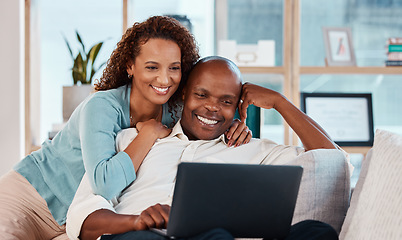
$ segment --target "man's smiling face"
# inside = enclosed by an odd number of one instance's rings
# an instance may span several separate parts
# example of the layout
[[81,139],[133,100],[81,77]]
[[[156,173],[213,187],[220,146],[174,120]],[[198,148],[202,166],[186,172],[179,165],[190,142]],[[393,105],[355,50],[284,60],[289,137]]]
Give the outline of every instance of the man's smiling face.
[[181,122],[184,132],[190,140],[195,140],[199,139],[206,140],[214,139],[218,137],[222,134],[231,126],[238,102],[240,97],[242,84],[240,74],[237,68],[225,60],[218,58],[213,58],[197,64],[190,75],[184,91],[184,105]]

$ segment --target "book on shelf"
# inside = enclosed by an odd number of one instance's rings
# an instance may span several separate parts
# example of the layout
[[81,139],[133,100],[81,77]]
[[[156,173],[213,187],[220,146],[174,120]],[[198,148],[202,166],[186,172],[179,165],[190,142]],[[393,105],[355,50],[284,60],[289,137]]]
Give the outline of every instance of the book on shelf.
[[389,53],[396,52],[402,52],[402,44],[397,44],[399,45],[395,44],[389,44],[388,47],[388,51]]
[[385,62],[385,66],[402,66],[402,37],[395,37],[391,38],[387,38],[389,39],[386,41],[386,48],[387,58]]
[[402,60],[387,60],[385,63],[386,66],[402,66]]
[[393,38],[388,38],[387,43],[387,45],[393,44],[396,45],[402,45],[402,37],[391,37]]
[[395,61],[402,60],[402,52],[391,52],[387,54],[387,60]]

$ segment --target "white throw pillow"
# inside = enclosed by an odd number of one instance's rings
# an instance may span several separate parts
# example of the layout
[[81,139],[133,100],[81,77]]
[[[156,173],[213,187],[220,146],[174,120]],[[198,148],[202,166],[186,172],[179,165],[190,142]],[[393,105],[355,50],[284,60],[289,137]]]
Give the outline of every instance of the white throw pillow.
[[351,205],[349,209],[340,235],[340,239],[352,240],[363,239],[402,239],[402,140],[402,136],[383,130],[377,130],[375,136],[372,151],[364,162],[362,167],[362,171],[351,200]]

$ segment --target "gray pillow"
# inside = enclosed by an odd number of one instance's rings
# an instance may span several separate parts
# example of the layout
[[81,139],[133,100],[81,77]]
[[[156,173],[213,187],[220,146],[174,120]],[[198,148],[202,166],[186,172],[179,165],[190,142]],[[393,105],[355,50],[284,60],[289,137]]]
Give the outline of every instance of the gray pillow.
[[350,174],[348,161],[342,151],[333,149],[319,149],[307,152],[296,158],[294,164],[297,165],[302,165],[304,170],[293,220],[293,224],[303,220],[311,219],[321,221],[329,224],[339,233],[349,205],[350,191]]

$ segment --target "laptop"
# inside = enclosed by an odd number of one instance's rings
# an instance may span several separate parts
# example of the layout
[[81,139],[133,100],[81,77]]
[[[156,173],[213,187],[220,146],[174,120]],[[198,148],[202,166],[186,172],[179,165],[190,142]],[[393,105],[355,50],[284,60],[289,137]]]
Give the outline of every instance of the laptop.
[[257,165],[235,164],[191,163],[184,162],[179,164],[167,229],[152,229],[157,232],[173,239],[194,236],[214,228],[223,228],[230,232],[235,238],[283,238],[287,236],[290,229],[303,169],[299,166]]

